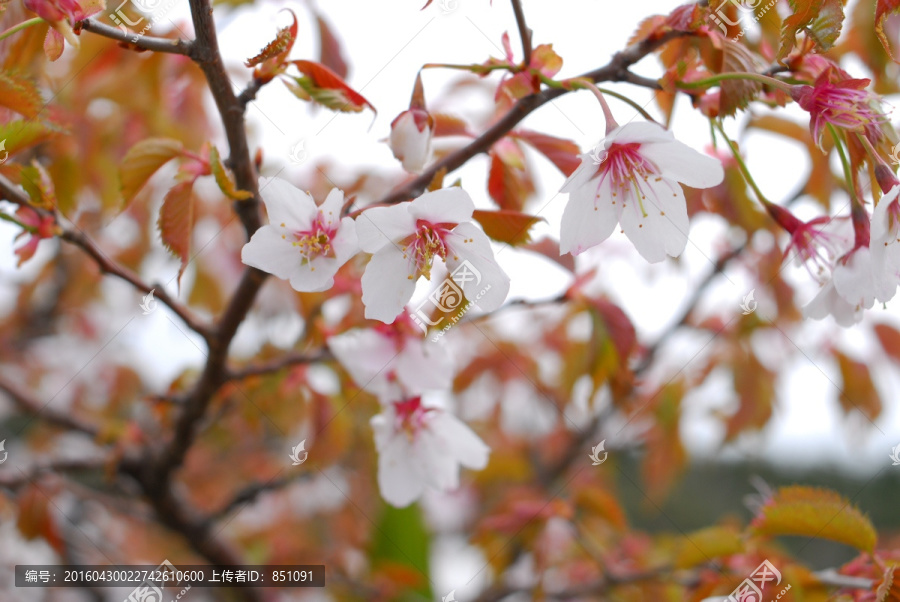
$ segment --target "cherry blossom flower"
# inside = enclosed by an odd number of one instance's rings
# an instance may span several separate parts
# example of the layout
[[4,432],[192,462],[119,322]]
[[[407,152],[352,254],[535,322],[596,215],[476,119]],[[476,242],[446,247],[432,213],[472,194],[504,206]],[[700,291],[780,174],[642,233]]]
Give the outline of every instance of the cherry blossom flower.
[[73,29],[75,23],[101,11],[105,6],[105,1],[99,0],[24,0],[23,5],[29,10],[35,13],[50,24],[54,30],[49,34],[53,39],[53,44],[58,45],[61,53],[63,36],[74,47],[79,47],[79,40]]
[[431,115],[425,110],[412,108],[399,114],[391,124],[391,130],[389,144],[394,157],[401,161],[403,167],[407,172],[420,173],[432,158],[432,139],[434,131],[434,121]]
[[871,231],[871,241],[870,245],[876,290],[876,299],[883,303],[893,298],[900,280],[900,231],[900,183],[892,187],[880,200],[873,211]]
[[865,89],[871,80],[865,79],[846,79],[846,73],[829,67],[820,73],[813,86],[806,85],[792,86],[790,95],[803,109],[810,113],[810,133],[821,149],[821,137],[824,129],[829,124],[849,131],[863,133],[872,144],[877,144],[883,135],[879,125],[887,119],[881,108],[878,97]]
[[791,235],[790,241],[784,252],[784,259],[792,257],[795,265],[804,266],[812,277],[822,282],[828,279],[837,260],[853,247],[853,230],[848,217],[839,217],[821,216],[806,222],[801,221],[786,210],[782,209],[790,218],[790,222],[781,224]]
[[650,262],[661,262],[667,255],[679,256],[686,246],[689,222],[685,198],[680,183],[697,188],[709,188],[723,181],[724,171],[719,160],[701,154],[676,140],[673,134],[655,123],[635,122],[611,130],[595,153],[583,153],[581,164],[566,181],[560,191],[570,193],[569,201],[563,213],[560,240],[560,253],[577,255],[607,239],[618,223],[641,255]]
[[422,276],[429,280],[435,259],[444,260],[455,284],[470,299],[478,298],[478,306],[485,311],[492,311],[503,303],[509,290],[509,279],[496,262],[487,236],[471,222],[474,204],[468,194],[458,186],[426,193],[414,200],[389,207],[380,207],[367,210],[358,217],[356,223],[360,246],[366,252],[373,254],[361,280],[365,317],[388,323],[394,320],[413,296],[418,279]]
[[317,292],[331,289],[336,271],[358,251],[355,225],[351,217],[340,218],[343,201],[343,192],[337,188],[331,191],[322,205],[318,208],[312,197],[283,180],[260,178],[261,195],[271,223],[258,229],[243,248],[241,256],[243,263],[289,281],[294,289],[301,292]]
[[819,320],[832,315],[840,326],[848,327],[862,320],[863,310],[872,308],[875,300],[876,290],[871,254],[868,247],[860,246],[855,248],[837,262],[830,278],[812,301],[803,308],[803,313],[807,317]]
[[459,486],[459,470],[461,466],[477,470],[483,469],[487,464],[489,449],[469,427],[442,408],[424,405],[420,396],[397,402],[390,403],[383,412],[373,417],[370,422],[373,429],[376,447],[378,451],[378,483],[382,495],[387,502],[396,507],[404,507],[419,499],[428,488],[444,491],[455,489]]
[[441,345],[427,344],[407,313],[403,312],[391,325],[380,325],[370,329],[354,329],[328,339],[328,347],[358,386],[378,397],[383,403],[433,390],[450,390],[454,374],[452,362],[447,350]]

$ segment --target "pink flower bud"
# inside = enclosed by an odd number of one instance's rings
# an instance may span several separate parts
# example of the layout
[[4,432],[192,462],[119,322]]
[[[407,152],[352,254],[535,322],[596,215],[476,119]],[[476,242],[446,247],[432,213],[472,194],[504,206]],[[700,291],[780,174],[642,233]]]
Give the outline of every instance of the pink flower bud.
[[417,173],[421,172],[432,157],[432,150],[431,145],[434,129],[434,120],[426,110],[413,108],[403,112],[395,118],[391,125],[391,131],[389,144],[393,154],[402,164],[403,168],[408,172]]

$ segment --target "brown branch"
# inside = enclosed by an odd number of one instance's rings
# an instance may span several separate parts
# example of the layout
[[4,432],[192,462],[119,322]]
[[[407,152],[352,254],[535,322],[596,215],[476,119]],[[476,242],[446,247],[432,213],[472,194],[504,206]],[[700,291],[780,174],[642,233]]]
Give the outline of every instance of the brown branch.
[[92,437],[96,437],[99,431],[96,426],[66,413],[52,409],[35,398],[18,385],[0,375],[0,391],[5,392],[18,408],[28,414],[36,417],[52,425],[83,433]]
[[101,471],[107,467],[109,461],[105,458],[88,460],[84,459],[58,459],[28,467],[24,469],[19,469],[18,474],[12,473],[6,475],[0,474],[0,487],[11,489],[17,489],[31,482],[46,473],[70,473],[88,471]]
[[514,11],[519,34],[521,38],[523,49],[523,62],[526,68],[530,65],[532,53],[532,30],[527,26],[521,3],[521,0],[510,0]]
[[316,353],[306,353],[292,352],[265,362],[253,364],[238,368],[228,368],[226,377],[230,380],[238,380],[254,376],[259,376],[273,373],[292,366],[316,363],[333,359],[333,357],[327,350],[323,350]]
[[76,23],[76,27],[80,26],[84,30],[120,42],[136,49],[191,56],[192,43],[184,40],[146,36],[133,33],[98,22],[94,19],[89,18]]
[[274,479],[266,482],[256,483],[250,485],[240,490],[227,502],[219,509],[212,512],[209,516],[209,521],[217,521],[223,519],[233,511],[256,500],[262,494],[279,490],[289,485],[306,480],[311,479],[313,475],[309,472],[301,472],[286,477]]
[[[489,150],[491,146],[503,137],[528,115],[545,104],[569,92],[565,89],[549,89],[522,98],[502,117],[471,143],[436,162],[417,177],[405,183],[378,201],[373,205],[389,205],[405,201],[422,193],[433,180],[436,174],[442,170],[449,173],[459,168],[474,156]],[[673,31],[655,39],[644,40],[616,53],[607,65],[579,76],[590,79],[596,83],[604,81],[624,81],[633,76],[627,69],[661,46],[673,39],[687,35],[685,32]]]

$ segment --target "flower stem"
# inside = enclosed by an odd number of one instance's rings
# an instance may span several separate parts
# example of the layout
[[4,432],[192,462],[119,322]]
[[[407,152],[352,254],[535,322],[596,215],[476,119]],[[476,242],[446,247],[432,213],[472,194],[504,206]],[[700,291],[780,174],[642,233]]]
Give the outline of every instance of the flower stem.
[[715,127],[719,132],[727,144],[733,156],[738,164],[744,178],[753,190],[759,201],[765,206],[772,203],[764,196],[749,171],[735,143],[728,137],[719,121],[714,120]]
[[704,79],[691,82],[680,81],[676,83],[677,87],[687,89],[703,89],[720,83],[727,80],[750,80],[755,81],[778,88],[785,92],[790,93],[792,86],[782,81],[769,76],[750,72],[726,72]]
[[606,134],[608,135],[615,129],[619,127],[613,116],[609,106],[603,94],[592,81],[582,78],[576,78],[562,82],[564,87],[568,84],[573,89],[586,89],[592,92],[598,100],[603,111],[606,123]]
[[843,145],[843,141],[836,130],[831,124],[826,124],[833,139],[841,161],[851,200],[851,218],[854,226],[855,242],[855,247],[867,247],[870,242],[870,224],[868,214],[857,191],[853,171]]
[[20,31],[32,26],[45,22],[43,18],[38,17],[19,23],[0,33],[0,41]]

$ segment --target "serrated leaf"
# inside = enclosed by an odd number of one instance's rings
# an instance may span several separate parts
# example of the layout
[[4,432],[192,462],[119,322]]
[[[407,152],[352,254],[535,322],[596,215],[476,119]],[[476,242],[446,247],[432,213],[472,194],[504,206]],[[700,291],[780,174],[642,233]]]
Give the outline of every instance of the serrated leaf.
[[157,171],[167,162],[179,156],[183,150],[183,146],[180,141],[168,138],[151,138],[140,141],[130,148],[126,154],[119,169],[120,181],[120,188],[123,200],[122,205],[123,210],[129,204],[152,176]]
[[494,240],[514,246],[527,244],[531,239],[529,230],[537,223],[545,219],[510,210],[474,210],[472,218],[479,222],[487,235]]
[[178,276],[180,278],[190,259],[191,241],[194,224],[196,220],[196,199],[193,194],[193,181],[179,183],[169,190],[165,196],[157,223],[162,241],[166,247],[182,261]]
[[739,531],[735,528],[723,526],[712,526],[687,534],[679,544],[675,552],[675,568],[685,569],[709,562],[711,560],[740,553],[744,550],[744,542]]
[[245,200],[253,197],[252,193],[248,191],[238,189],[222,162],[218,151],[215,146],[210,145],[209,156],[210,168],[217,184],[222,192],[231,199],[238,200]]
[[30,119],[36,117],[43,107],[44,103],[39,91],[33,81],[13,73],[0,71],[0,105],[19,113]]
[[894,62],[900,62],[892,49],[890,42],[884,30],[884,22],[888,17],[897,15],[900,10],[900,0],[877,0],[875,14],[875,33],[887,53]]
[[836,350],[834,354],[838,362],[843,384],[839,397],[840,404],[846,414],[855,410],[859,411],[870,420],[875,420],[881,414],[882,406],[881,398],[875,386],[868,368],[865,364],[851,359]]
[[862,513],[836,492],[824,489],[800,486],[792,486],[779,489],[763,507],[751,526],[752,531],[761,535],[773,536],[792,535],[821,538],[843,543],[868,552],[874,550],[877,540],[877,534],[870,521]]
[[828,50],[838,37],[843,20],[843,6],[841,0],[789,0],[793,13],[783,21],[781,36],[781,46],[776,58],[779,61],[788,56],[796,44],[796,35],[804,30],[810,38],[819,45],[819,50]]
[[[758,82],[747,80],[724,80],[721,85],[721,94],[719,108],[719,114],[723,116],[733,116],[738,109],[746,108],[749,104],[760,92],[762,85]],[[755,55],[742,44],[735,42],[730,39],[724,39],[722,42],[723,62],[722,72],[761,72],[764,68]]]
[[292,10],[288,9],[292,17],[292,24],[278,30],[275,39],[270,42],[256,55],[248,59],[244,63],[246,67],[259,67],[254,73],[255,78],[268,79],[279,66],[284,63],[291,50],[296,39],[298,28],[296,16]]
[[873,602],[900,602],[900,566],[893,565],[885,568],[881,578],[876,584],[874,589],[876,596]]
[[546,157],[565,175],[569,176],[581,163],[579,147],[573,141],[537,132],[526,130],[519,130],[512,133],[511,135],[524,141]]
[[817,44],[819,51],[826,51],[832,48],[840,35],[844,19],[843,6],[841,0],[825,0],[818,14],[807,29],[807,35]]
[[298,60],[290,62],[305,76],[293,78],[296,83],[309,98],[322,105],[332,110],[343,112],[360,112],[366,107],[377,113],[373,105],[361,95],[350,87],[343,79],[325,65],[307,60]]
[[54,187],[53,182],[49,174],[43,166],[34,159],[31,165],[24,167],[21,171],[21,184],[28,194],[33,204],[41,209],[52,210],[57,207],[57,200]]
[[61,128],[47,123],[31,120],[16,120],[6,123],[0,124],[0,141],[4,141],[5,150],[11,156],[65,131]]

